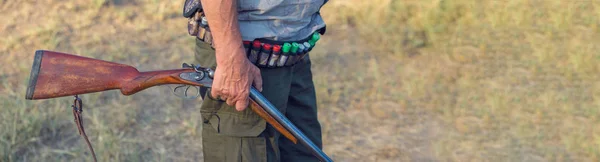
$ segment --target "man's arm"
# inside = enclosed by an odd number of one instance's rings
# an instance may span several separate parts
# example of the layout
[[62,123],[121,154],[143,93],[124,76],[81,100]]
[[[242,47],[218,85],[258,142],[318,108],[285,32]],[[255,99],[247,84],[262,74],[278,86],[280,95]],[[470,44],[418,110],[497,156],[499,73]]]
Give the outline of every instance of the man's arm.
[[244,110],[248,105],[248,97],[250,86],[254,85],[257,89],[262,91],[262,80],[259,69],[247,59],[242,42],[237,16],[237,0],[201,0],[204,12],[207,18],[213,38],[213,43],[216,50],[216,57],[217,67],[215,71],[215,75],[211,91],[211,95],[215,98],[219,97],[227,102],[228,105],[235,106],[238,111]]

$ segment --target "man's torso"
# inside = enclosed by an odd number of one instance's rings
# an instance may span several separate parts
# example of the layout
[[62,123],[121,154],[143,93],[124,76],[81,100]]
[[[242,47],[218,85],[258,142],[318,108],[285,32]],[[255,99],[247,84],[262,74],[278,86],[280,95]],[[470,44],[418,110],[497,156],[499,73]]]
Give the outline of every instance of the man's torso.
[[253,40],[257,38],[265,38],[280,41],[293,41],[306,38],[319,29],[324,27],[325,23],[319,13],[320,8],[326,2],[323,0],[238,0],[238,19],[243,40]]

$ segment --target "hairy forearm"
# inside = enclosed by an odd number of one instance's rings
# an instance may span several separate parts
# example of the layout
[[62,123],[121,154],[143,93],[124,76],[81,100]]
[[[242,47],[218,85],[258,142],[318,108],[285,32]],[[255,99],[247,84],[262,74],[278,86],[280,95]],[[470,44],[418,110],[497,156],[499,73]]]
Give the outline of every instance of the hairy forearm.
[[240,63],[246,59],[239,27],[237,16],[237,0],[201,0],[205,14],[208,20],[211,32],[213,36],[214,45],[216,50],[216,55],[217,65],[221,64]]

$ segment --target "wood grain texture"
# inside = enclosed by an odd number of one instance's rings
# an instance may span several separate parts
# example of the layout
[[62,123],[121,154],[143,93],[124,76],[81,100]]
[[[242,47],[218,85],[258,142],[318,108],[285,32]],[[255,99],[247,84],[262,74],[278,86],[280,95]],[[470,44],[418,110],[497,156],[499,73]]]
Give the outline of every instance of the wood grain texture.
[[140,72],[134,67],[127,65],[62,53],[49,51],[43,51],[40,68],[35,85],[35,89],[32,99],[42,99],[97,92],[116,89],[120,89],[123,95],[130,95],[150,87],[163,84],[184,84],[202,86],[196,83],[180,79],[179,74],[185,72],[194,72],[194,69],[184,69],[144,72]]

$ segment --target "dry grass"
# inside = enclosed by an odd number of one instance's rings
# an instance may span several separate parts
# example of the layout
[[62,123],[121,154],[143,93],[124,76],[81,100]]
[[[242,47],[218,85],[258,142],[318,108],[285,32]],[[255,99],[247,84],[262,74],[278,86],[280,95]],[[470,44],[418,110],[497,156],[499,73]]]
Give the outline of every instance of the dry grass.
[[[600,157],[600,135],[600,87],[596,81],[600,73],[600,29],[600,1],[546,1],[538,0],[516,1],[447,1],[443,0],[411,1],[376,0],[368,1],[338,0],[323,6],[323,15],[328,23],[328,33],[311,57],[319,99],[320,117],[324,131],[325,151],[337,161],[598,161]],[[0,161],[78,161],[89,160],[86,146],[76,133],[69,109],[70,97],[39,101],[27,101],[23,98],[34,51],[38,49],[47,49],[71,53],[133,65],[145,70],[176,68],[183,62],[192,61],[193,38],[186,36],[186,20],[180,17],[181,2],[96,0],[91,3],[51,1],[0,1],[0,50],[1,56],[0,83]],[[182,106],[181,99],[165,94],[169,89],[161,85],[132,96],[122,96],[116,91],[83,95],[87,106],[84,115],[88,133],[101,161],[198,161],[202,158],[198,109],[192,105]]]

